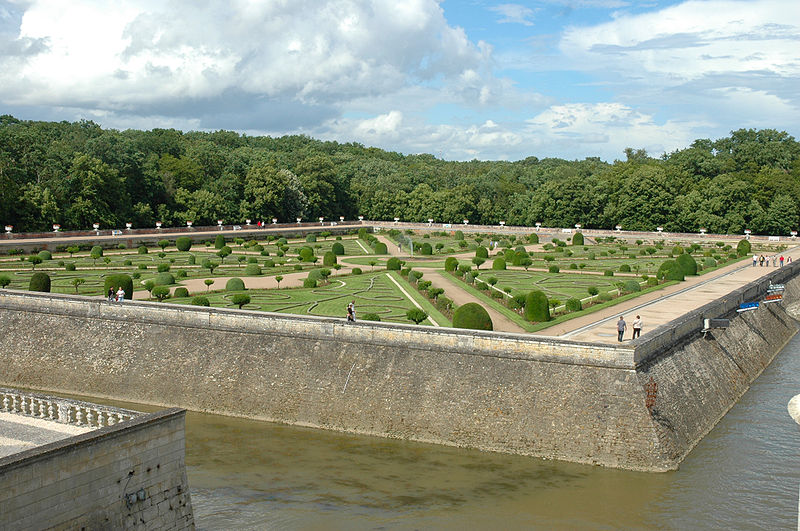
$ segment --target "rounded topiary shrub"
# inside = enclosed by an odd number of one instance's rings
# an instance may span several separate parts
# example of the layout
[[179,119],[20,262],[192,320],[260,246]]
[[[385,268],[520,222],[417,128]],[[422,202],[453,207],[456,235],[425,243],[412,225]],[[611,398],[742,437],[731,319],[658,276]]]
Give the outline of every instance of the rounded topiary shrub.
[[264,266],[267,267],[272,268],[270,267],[275,267],[275,263],[274,260],[270,259],[268,259],[264,261]]
[[566,309],[571,312],[579,311],[582,310],[582,304],[580,299],[572,297],[566,301]]
[[234,305],[238,306],[239,309],[242,309],[243,306],[250,303],[251,299],[249,295],[241,293],[236,293],[238,294],[234,294],[231,300]]
[[525,303],[524,317],[529,321],[538,322],[545,322],[550,320],[549,302],[545,293],[539,290],[532,291],[526,296]]
[[619,269],[620,272],[631,272],[631,268],[630,265],[626,264],[622,264]]
[[656,278],[661,279],[666,278],[666,273],[675,262],[674,260],[667,260],[662,263],[656,273]]
[[189,256],[188,254],[187,261],[188,265],[195,265],[196,263],[196,259],[195,255],[190,254]]
[[394,257],[392,257],[387,261],[386,268],[388,270],[394,270],[399,271],[401,268],[401,262],[398,258]]
[[506,262],[504,258],[500,258],[498,257],[493,261],[492,268],[494,270],[506,270]]
[[184,287],[179,287],[174,290],[173,295],[174,298],[179,298],[188,297],[189,295],[188,289]]
[[49,252],[51,251],[43,250],[38,253],[39,257],[44,261],[48,260],[52,260],[52,254]]
[[76,269],[76,265],[73,263],[66,263],[65,266],[65,271],[75,271]]
[[478,303],[471,302],[458,307],[453,314],[453,328],[459,328],[481,330],[493,330],[493,325],[490,317],[487,311]]
[[126,274],[113,274],[105,276],[104,283],[103,293],[108,294],[110,288],[114,288],[115,293],[121,286],[123,288],[124,294],[126,300],[132,300],[134,291],[133,288],[133,282],[132,277]]
[[684,248],[679,245],[677,245],[673,247],[672,252],[673,255],[680,255],[684,253]]
[[614,275],[614,271],[609,269],[604,271],[604,276],[613,277]]
[[29,288],[30,291],[46,292],[50,292],[51,284],[51,280],[48,274],[43,272],[36,272],[30,277]]
[[303,280],[303,287],[306,288],[316,288],[317,286],[317,280],[313,278],[307,278]]
[[339,242],[336,242],[332,245],[331,250],[335,255],[340,256],[344,256],[345,252],[343,244]]
[[210,302],[208,298],[204,296],[195,296],[194,298],[193,296],[191,303],[192,305],[209,307],[210,306]]
[[171,273],[167,272],[158,273],[154,279],[154,285],[171,285],[175,283],[174,277]]
[[336,264],[337,264],[338,260],[337,259],[337,255],[332,251],[327,251],[323,256],[323,265],[328,266],[332,266]]
[[378,241],[373,245],[373,249],[375,254],[388,254],[388,250],[386,244],[382,242]]
[[226,284],[226,291],[241,291],[246,289],[243,280],[239,278],[235,277],[229,279]]
[[355,275],[361,275],[362,273],[362,269],[357,267],[354,267],[352,270],[352,274]]
[[538,234],[532,233],[534,234],[530,234],[527,239],[529,243],[534,244],[538,244],[539,242],[539,238]]
[[584,244],[584,237],[582,233],[578,232],[577,232],[573,235],[572,240],[572,245],[577,246],[583,246]]
[[317,240],[317,238],[315,234],[308,234],[305,239],[306,242],[311,243],[316,242]]
[[257,276],[262,275],[262,271],[261,267],[257,264],[248,264],[245,268],[245,275],[250,276]]
[[712,258],[708,257],[703,260],[703,267],[706,268],[712,268],[716,266],[717,265],[716,261]]
[[685,276],[692,276],[697,275],[697,270],[698,268],[697,263],[691,255],[687,254],[682,254],[677,257],[676,262],[679,266]]
[[161,263],[157,264],[157,272],[160,273],[167,272],[169,271],[171,267],[169,263]]
[[453,271],[457,269],[458,265],[458,259],[454,257],[448,257],[445,261],[444,267],[446,272],[447,271]]
[[186,278],[187,276],[187,272],[184,270],[178,270],[176,274],[176,278]]
[[672,260],[672,263],[666,271],[665,276],[666,280],[681,281],[685,280],[685,275],[680,265],[676,262]]
[[314,250],[310,247],[301,247],[298,253],[301,261],[313,261],[314,255]]
[[751,245],[749,241],[745,239],[739,241],[736,248],[738,256],[744,256],[750,254],[751,250]]
[[560,270],[559,266],[555,265],[551,265],[548,269],[549,273],[559,273],[560,271]]
[[487,248],[482,246],[478,246],[475,251],[475,256],[481,258],[487,259],[489,254],[488,255],[488,250]]
[[220,234],[219,234],[215,237],[215,241],[214,245],[215,249],[222,249],[225,245],[226,244],[224,235]]
[[623,290],[630,293],[637,292],[641,291],[641,287],[638,281],[634,280],[626,280],[623,285]]
[[100,246],[93,246],[90,251],[90,255],[95,256],[103,256],[103,248]]
[[142,245],[140,246],[139,246],[137,251],[139,255],[140,254],[148,254],[148,249],[146,246]]
[[176,248],[180,251],[185,252],[190,250],[192,246],[192,239],[187,236],[183,236],[176,239]]
[[362,321],[363,320],[370,321],[375,321],[380,322],[381,320],[380,316],[378,314],[374,313],[366,313],[361,316]]
[[429,242],[424,242],[421,247],[420,252],[421,255],[429,256],[433,254],[433,249]]

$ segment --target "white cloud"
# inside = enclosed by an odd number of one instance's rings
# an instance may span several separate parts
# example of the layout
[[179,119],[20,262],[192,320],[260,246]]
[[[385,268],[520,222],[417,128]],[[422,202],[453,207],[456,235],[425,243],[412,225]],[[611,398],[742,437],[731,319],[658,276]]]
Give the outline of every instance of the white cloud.
[[534,15],[535,11],[532,9],[520,4],[502,4],[488,8],[488,9],[501,15],[503,17],[496,22],[501,23],[510,23],[521,24],[527,26],[532,26],[533,22],[529,19]]

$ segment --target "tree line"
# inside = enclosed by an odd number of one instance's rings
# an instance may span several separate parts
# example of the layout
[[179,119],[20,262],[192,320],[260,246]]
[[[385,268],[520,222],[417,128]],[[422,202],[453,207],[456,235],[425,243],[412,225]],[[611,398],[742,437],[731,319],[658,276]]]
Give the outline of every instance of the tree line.
[[0,222],[15,226],[15,231],[48,231],[55,222],[67,230],[87,229],[95,222],[109,229],[130,222],[136,227],[152,227],[157,220],[168,226],[192,221],[197,225],[240,222],[245,219],[293,221],[298,217],[309,220],[364,217],[375,220],[434,221],[445,223],[491,224],[565,226],[581,223],[585,228],[612,228],[619,224],[626,230],[699,231],[739,234],[746,228],[757,234],[785,234],[798,228],[800,197],[800,144],[784,131],[741,129],[722,139],[698,139],[689,146],[654,159],[643,150],[625,149],[624,158],[610,163],[591,156],[581,160],[530,157],[517,161],[444,161],[427,154],[405,155],[359,144],[319,141],[306,136],[258,137],[227,131],[185,133],[173,129],[125,130],[104,129],[92,121],[65,122],[24,121],[4,114],[0,119]]

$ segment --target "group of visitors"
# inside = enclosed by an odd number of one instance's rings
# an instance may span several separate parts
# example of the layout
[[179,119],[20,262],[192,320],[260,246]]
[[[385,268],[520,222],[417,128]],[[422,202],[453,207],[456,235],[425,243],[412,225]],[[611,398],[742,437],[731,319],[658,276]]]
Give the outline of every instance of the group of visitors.
[[772,262],[772,267],[783,267],[785,262],[787,264],[792,263],[792,259],[791,256],[785,257],[782,255],[778,256],[778,255],[767,256],[763,255],[753,255],[753,268],[760,264],[761,268],[765,266],[770,267],[770,259]]
[[121,302],[125,300],[125,292],[122,286],[115,290],[115,287],[110,287],[108,294],[108,302]]
[[[632,322],[632,340],[640,337],[643,326],[643,322],[640,315],[636,315],[636,319]],[[624,333],[627,329],[627,324],[622,315],[621,315],[617,323],[618,338],[618,342],[622,342],[623,340]]]

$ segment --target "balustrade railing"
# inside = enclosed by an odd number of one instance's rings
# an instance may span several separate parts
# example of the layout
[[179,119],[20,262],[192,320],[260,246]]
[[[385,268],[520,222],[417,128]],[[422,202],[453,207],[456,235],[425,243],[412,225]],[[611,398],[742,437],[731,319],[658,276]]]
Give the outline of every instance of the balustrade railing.
[[130,410],[71,399],[6,388],[0,388],[0,411],[62,423],[92,428],[99,428],[116,424],[130,419],[143,413]]

